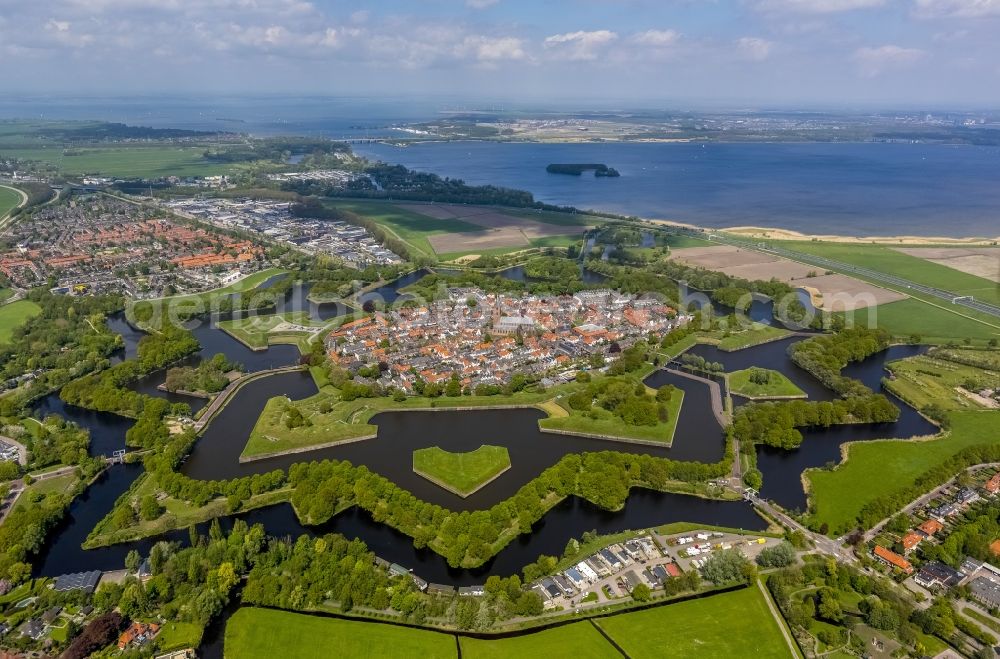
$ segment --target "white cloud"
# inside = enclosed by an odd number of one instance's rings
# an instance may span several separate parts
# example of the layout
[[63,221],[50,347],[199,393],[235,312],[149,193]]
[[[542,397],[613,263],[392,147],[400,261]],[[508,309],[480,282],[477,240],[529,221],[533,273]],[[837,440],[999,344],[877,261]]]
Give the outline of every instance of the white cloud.
[[680,39],[681,34],[674,30],[648,30],[632,35],[631,41],[639,45],[661,48],[667,47],[675,44]]
[[742,37],[736,41],[737,49],[747,58],[754,61],[763,61],[768,58],[775,43],[765,39],[754,37]]
[[466,37],[457,52],[459,56],[472,55],[478,62],[493,63],[506,60],[523,60],[527,58],[527,53],[524,48],[524,44],[521,39],[512,37],[490,37],[479,35],[472,35]]
[[90,46],[94,44],[95,40],[94,35],[87,33],[83,33],[73,29],[73,24],[69,21],[50,19],[45,25],[45,32],[51,38],[53,42],[63,47],[76,48],[82,48]]
[[907,48],[894,45],[886,45],[878,47],[863,47],[856,50],[853,57],[860,67],[862,74],[868,77],[875,77],[890,69],[903,68],[913,64],[924,58],[926,54],[923,50],[912,48]]
[[597,31],[581,31],[552,35],[546,38],[543,45],[545,49],[551,51],[557,58],[571,60],[581,61],[597,59],[604,47],[618,39],[617,33],[607,30],[599,30]]
[[477,9],[484,9],[497,4],[500,0],[466,0],[465,4],[469,7]]
[[917,15],[928,18],[944,17],[977,18],[991,16],[1000,16],[1000,0],[915,0]]
[[757,7],[762,10],[769,11],[783,11],[805,13],[833,13],[883,6],[887,0],[759,0]]

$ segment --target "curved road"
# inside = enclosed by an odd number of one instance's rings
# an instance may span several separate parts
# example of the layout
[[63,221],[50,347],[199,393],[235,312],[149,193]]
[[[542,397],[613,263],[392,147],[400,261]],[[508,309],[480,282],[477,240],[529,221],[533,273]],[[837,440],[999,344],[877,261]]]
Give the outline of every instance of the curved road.
[[28,195],[24,191],[6,184],[0,183],[0,188],[8,189],[18,194],[21,200],[16,206],[6,213],[0,218],[0,232],[6,230],[8,224],[12,213],[26,205],[29,199]]

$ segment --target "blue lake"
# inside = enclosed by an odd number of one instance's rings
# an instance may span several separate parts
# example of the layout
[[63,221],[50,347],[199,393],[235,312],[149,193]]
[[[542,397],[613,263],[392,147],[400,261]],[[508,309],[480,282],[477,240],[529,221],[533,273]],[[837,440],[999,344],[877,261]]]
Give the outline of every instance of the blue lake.
[[[368,157],[464,180],[470,184],[492,184],[531,191],[537,199],[547,203],[686,222],[716,228],[746,225],[785,228],[813,234],[862,235],[998,236],[1000,229],[1000,148],[918,144],[854,143],[753,144],[735,143],[532,144],[526,143],[448,142],[395,147],[383,144],[355,145],[355,151]],[[620,179],[548,174],[544,167],[554,162],[602,162],[621,171]]]

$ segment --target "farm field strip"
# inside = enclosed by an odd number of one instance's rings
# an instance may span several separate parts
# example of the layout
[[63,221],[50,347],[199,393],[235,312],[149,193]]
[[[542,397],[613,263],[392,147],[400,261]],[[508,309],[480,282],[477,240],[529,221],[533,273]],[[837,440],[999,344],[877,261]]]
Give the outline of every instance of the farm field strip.
[[619,645],[632,659],[697,656],[712,659],[738,656],[764,659],[789,657],[790,651],[779,622],[769,607],[760,588],[750,587],[691,600],[665,604],[648,609],[595,618],[509,638],[479,639],[444,632],[402,627],[381,622],[322,617],[286,611],[243,607],[231,617],[225,631],[225,658],[252,659],[280,656],[290,659],[309,659],[329,656],[329,648],[337,647],[341,656],[376,658],[420,656],[430,659],[462,657],[468,659],[501,659],[540,656],[556,659],[590,659],[619,658],[623,655],[612,643]]

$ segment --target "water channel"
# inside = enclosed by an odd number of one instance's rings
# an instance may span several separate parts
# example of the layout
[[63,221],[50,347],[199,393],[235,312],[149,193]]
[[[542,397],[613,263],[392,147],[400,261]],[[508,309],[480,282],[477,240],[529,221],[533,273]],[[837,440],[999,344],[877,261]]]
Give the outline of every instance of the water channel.
[[[317,391],[309,375],[295,371],[262,378],[246,385],[209,425],[182,468],[189,477],[219,479],[286,468],[294,462],[330,458],[349,460],[383,475],[422,498],[454,510],[480,510],[512,495],[519,487],[566,454],[597,450],[615,450],[706,462],[719,461],[724,449],[722,430],[712,413],[708,385],[660,370],[646,381],[652,386],[672,383],[686,393],[672,447],[660,448],[541,433],[536,424],[542,413],[534,409],[381,413],[372,420],[379,427],[378,439],[240,465],[237,458],[264,403],[276,394],[299,400]],[[278,505],[221,519],[224,529],[236,519],[263,524],[270,534],[279,536],[335,532],[362,539],[379,556],[406,566],[432,582],[465,585],[482,582],[487,574],[511,575],[542,554],[560,555],[568,539],[592,530],[611,532],[681,520],[757,530],[766,526],[747,503],[706,500],[690,496],[634,489],[621,511],[605,511],[577,497],[564,500],[535,525],[531,533],[520,536],[486,564],[476,569],[453,569],[435,552],[415,549],[410,538],[374,520],[362,509],[350,509],[320,527],[302,527],[289,505]],[[80,544],[141,472],[141,465],[114,465],[71,504],[67,518],[53,531],[35,564],[35,574],[48,576],[87,569],[120,569],[130,548],[145,554],[158,539],[187,542],[188,531],[176,530],[162,537],[87,551]],[[839,446],[844,441],[929,434],[935,428],[903,404],[902,416],[896,424],[841,426],[804,432],[805,440],[796,452],[759,450],[758,461],[765,480],[763,494],[790,508],[805,507],[800,475],[803,469],[839,459]],[[513,469],[467,500],[457,497],[416,476],[411,469],[411,451],[436,444],[448,450],[471,450],[486,442],[509,447]],[[833,397],[787,358],[787,345],[799,337],[730,353],[699,345],[693,351],[732,370],[758,364],[781,371],[819,400]],[[113,415],[67,406],[54,393],[39,402],[35,414],[57,413],[91,431],[91,454],[102,455],[124,446],[124,433],[133,421]],[[294,363],[299,358],[295,346],[274,346],[265,351],[250,350],[207,322],[192,328],[203,347],[199,355],[207,357],[220,351],[253,371]],[[885,362],[920,352],[920,347],[895,347],[844,370],[877,390]],[[123,357],[131,357],[142,334],[116,316],[108,324],[127,339]],[[407,277],[377,291],[385,299],[396,298],[398,289],[413,282]],[[309,304],[301,294],[293,294],[293,305],[303,309]],[[157,377],[139,385],[156,392]]]

